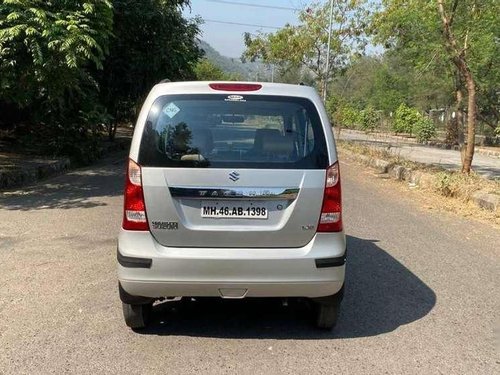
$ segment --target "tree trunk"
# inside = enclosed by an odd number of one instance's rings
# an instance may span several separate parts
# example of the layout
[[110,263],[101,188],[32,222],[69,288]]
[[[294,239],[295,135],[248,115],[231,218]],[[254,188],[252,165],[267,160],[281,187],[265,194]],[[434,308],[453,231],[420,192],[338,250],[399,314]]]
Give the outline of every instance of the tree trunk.
[[467,142],[462,168],[462,172],[469,174],[471,169],[472,162],[474,154],[475,142],[476,114],[476,89],[474,80],[472,75],[470,71],[466,71],[465,78],[467,87],[468,95],[468,102],[467,125]]
[[458,82],[456,90],[456,106],[455,110],[456,116],[455,127],[456,125],[456,133],[457,137],[456,141],[458,144],[461,155],[461,159],[462,165],[464,164],[465,150],[464,144],[464,140],[463,123],[464,125],[463,116],[463,95],[462,90]]
[[456,1],[450,16],[448,16],[444,6],[444,0],[437,0],[438,10],[442,20],[443,26],[443,34],[446,43],[446,47],[451,53],[453,62],[464,81],[465,80],[468,97],[467,130],[467,144],[463,158],[462,169],[462,173],[470,173],[474,152],[475,141],[476,113],[476,90],[474,78],[467,62],[466,55],[467,50],[468,30],[465,34],[465,38],[463,46],[459,46],[455,34],[451,31],[457,3]]
[[118,121],[116,121],[114,122],[113,135],[113,141],[116,137],[116,134],[118,126]]
[[108,125],[108,140],[110,141],[114,141],[117,129],[118,123],[116,120],[114,120],[109,124]]

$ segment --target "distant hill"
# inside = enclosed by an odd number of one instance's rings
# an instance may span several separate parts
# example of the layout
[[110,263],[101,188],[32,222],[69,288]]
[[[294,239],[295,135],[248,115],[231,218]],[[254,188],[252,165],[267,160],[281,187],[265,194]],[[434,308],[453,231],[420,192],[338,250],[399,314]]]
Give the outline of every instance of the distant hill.
[[241,63],[240,59],[227,57],[222,55],[209,44],[204,41],[199,41],[199,47],[205,51],[205,57],[224,71],[230,73],[236,73],[242,76],[243,79],[252,81],[257,80],[264,81],[268,80],[269,72],[265,65],[254,62]]

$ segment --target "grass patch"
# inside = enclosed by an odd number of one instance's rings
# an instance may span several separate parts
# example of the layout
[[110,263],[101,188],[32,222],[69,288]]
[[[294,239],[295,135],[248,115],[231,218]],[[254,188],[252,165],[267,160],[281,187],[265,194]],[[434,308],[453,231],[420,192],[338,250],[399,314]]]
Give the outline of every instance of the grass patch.
[[473,172],[468,175],[459,172],[449,171],[444,171],[436,174],[435,179],[436,177],[435,191],[441,195],[447,197],[457,198],[463,201],[469,201],[474,193],[481,190],[485,192],[500,195],[500,183],[496,181],[488,180]]

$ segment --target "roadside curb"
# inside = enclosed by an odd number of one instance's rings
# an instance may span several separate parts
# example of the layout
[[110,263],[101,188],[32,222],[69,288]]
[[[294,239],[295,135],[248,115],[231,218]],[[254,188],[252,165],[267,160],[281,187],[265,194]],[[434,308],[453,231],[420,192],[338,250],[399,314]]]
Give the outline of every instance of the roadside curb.
[[[62,174],[70,170],[73,167],[69,158],[50,159],[38,158],[34,158],[35,162],[31,165],[27,167],[20,166],[9,170],[0,171],[0,192],[13,188],[19,188],[47,178]],[[99,150],[99,159],[108,154],[124,150],[130,145],[130,138],[118,138],[113,142],[105,141]]]
[[[425,145],[432,147],[451,150],[460,151],[460,147],[457,145],[451,145],[440,142],[429,141],[422,144]],[[475,147],[474,152],[476,154],[478,154],[496,158],[500,158],[500,151],[496,151],[484,149],[479,147]]]
[[[460,151],[460,147],[457,145],[450,145],[443,142],[433,141],[429,141],[421,143],[417,142],[415,138],[411,138],[399,135],[396,135],[388,133],[367,133],[363,131],[359,130],[352,129],[348,129],[348,131],[353,133],[366,135],[367,134],[377,135],[383,137],[387,137],[382,141],[390,144],[391,142],[393,143],[404,142],[413,144],[418,145],[431,147],[441,149]],[[474,150],[475,154],[478,154],[495,158],[500,158],[500,150],[490,150],[482,148],[483,147],[476,146]],[[346,129],[342,129],[341,131],[346,131]]]
[[55,159],[47,160],[36,166],[22,169],[16,169],[5,171],[0,171],[0,189],[5,190],[11,188],[18,187],[33,183],[39,180],[65,172],[70,168],[71,163],[68,158],[64,158],[60,159]]
[[498,195],[485,192],[479,191],[473,194],[471,198],[474,203],[480,207],[494,212],[500,209],[500,196]]
[[498,158],[500,158],[500,151],[493,151],[481,149],[477,149],[476,147],[475,152],[476,153],[487,156]]
[[[400,181],[406,181],[409,185],[414,187],[417,186],[425,188],[431,188],[436,185],[437,181],[435,174],[428,172],[416,170],[381,159],[372,157],[365,155],[356,153],[350,150],[342,148],[341,153],[347,154],[352,158],[374,169],[381,174],[386,174],[392,179]],[[478,191],[472,194],[471,199],[478,207],[494,212],[500,209],[500,196],[496,194],[492,194],[484,191]]]

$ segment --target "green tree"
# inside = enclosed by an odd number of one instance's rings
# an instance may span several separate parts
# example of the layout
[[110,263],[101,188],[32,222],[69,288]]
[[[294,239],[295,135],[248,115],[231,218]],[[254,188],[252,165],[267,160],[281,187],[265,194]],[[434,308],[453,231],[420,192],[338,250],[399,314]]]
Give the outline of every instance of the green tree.
[[276,72],[274,81],[277,82],[295,84],[303,83],[310,86],[314,85],[314,79],[311,74],[307,70],[300,66],[283,66],[278,68]]
[[220,68],[209,60],[205,58],[197,62],[194,68],[194,73],[197,80],[204,81],[212,80],[215,81],[234,81],[241,80],[240,74],[234,73],[226,73]]
[[189,5],[189,0],[112,0],[114,17],[113,38],[110,44],[109,55],[104,63],[104,68],[99,76],[100,94],[101,100],[115,120],[109,131],[109,137],[113,137],[118,123],[131,120],[135,116],[137,107],[153,85],[164,79],[173,81],[195,78],[194,67],[202,53],[196,42],[199,31],[200,19],[188,20],[182,16],[182,8]]
[[489,86],[482,77],[486,71],[492,76],[490,66],[498,66],[499,58],[499,49],[498,36],[500,32],[500,3],[496,0],[435,0],[423,2],[418,0],[382,0],[383,8],[375,18],[374,28],[377,32],[379,40],[384,42],[387,47],[400,51],[413,58],[416,65],[424,69],[440,66],[451,72],[450,76],[454,77],[456,85],[456,103],[457,111],[460,117],[464,90],[467,97],[467,146],[463,154],[462,172],[469,174],[473,158],[477,117],[477,94],[485,91],[485,87]]
[[226,79],[226,74],[217,66],[211,62],[207,59],[201,59],[194,68],[194,72],[197,80],[203,81],[210,80],[219,80],[221,81]]
[[0,100],[13,103],[20,108],[30,107],[33,111],[43,105],[43,112],[58,113],[66,107],[70,106],[68,102],[74,98],[80,101],[82,89],[95,84],[90,71],[91,67],[99,69],[106,54],[112,26],[112,16],[111,5],[108,0],[93,0],[79,1],[75,0],[57,1],[17,0],[3,0],[0,6]]
[[[75,0],[55,1],[21,0],[3,0],[0,6],[0,110],[5,114],[2,118],[3,125],[15,129],[14,139],[28,149],[35,149],[37,153],[71,156],[74,161],[87,163],[99,154],[97,141],[101,124],[105,119],[102,106],[97,104],[97,87],[94,72],[102,67],[102,62],[106,55],[112,28],[112,11],[110,2],[106,0],[93,0],[79,1]],[[96,122],[88,123],[89,118]]]
[[406,101],[410,95],[409,90],[409,83],[407,71],[401,73],[402,67],[398,64],[393,64],[391,60],[385,55],[382,57],[377,57],[363,56],[353,60],[349,66],[335,81],[332,86],[332,91],[341,96],[347,101],[352,103],[361,108],[371,106],[386,113],[387,115],[395,110],[402,100]]
[[381,56],[362,56],[352,60],[347,69],[336,77],[331,86],[331,92],[340,97],[345,101],[361,109],[371,106],[378,111],[382,111],[381,115],[386,118],[403,102],[422,111],[428,111],[432,109],[449,107],[453,100],[451,96],[453,89],[449,77],[445,74],[437,74],[433,72],[423,71],[414,66],[413,60],[407,58],[403,55],[389,49]]
[[351,56],[362,50],[366,42],[363,32],[369,11],[366,0],[336,0],[332,15],[334,20],[330,45],[331,53],[329,57],[329,72],[326,71],[327,61],[328,37],[330,7],[328,3],[316,3],[299,13],[299,25],[287,25],[275,33],[261,34],[254,37],[247,32],[244,36],[246,47],[243,57],[252,60],[260,59],[266,63],[275,64],[281,68],[292,67],[303,67],[313,74],[317,87],[322,90],[332,76],[331,72],[337,72],[346,66]]

